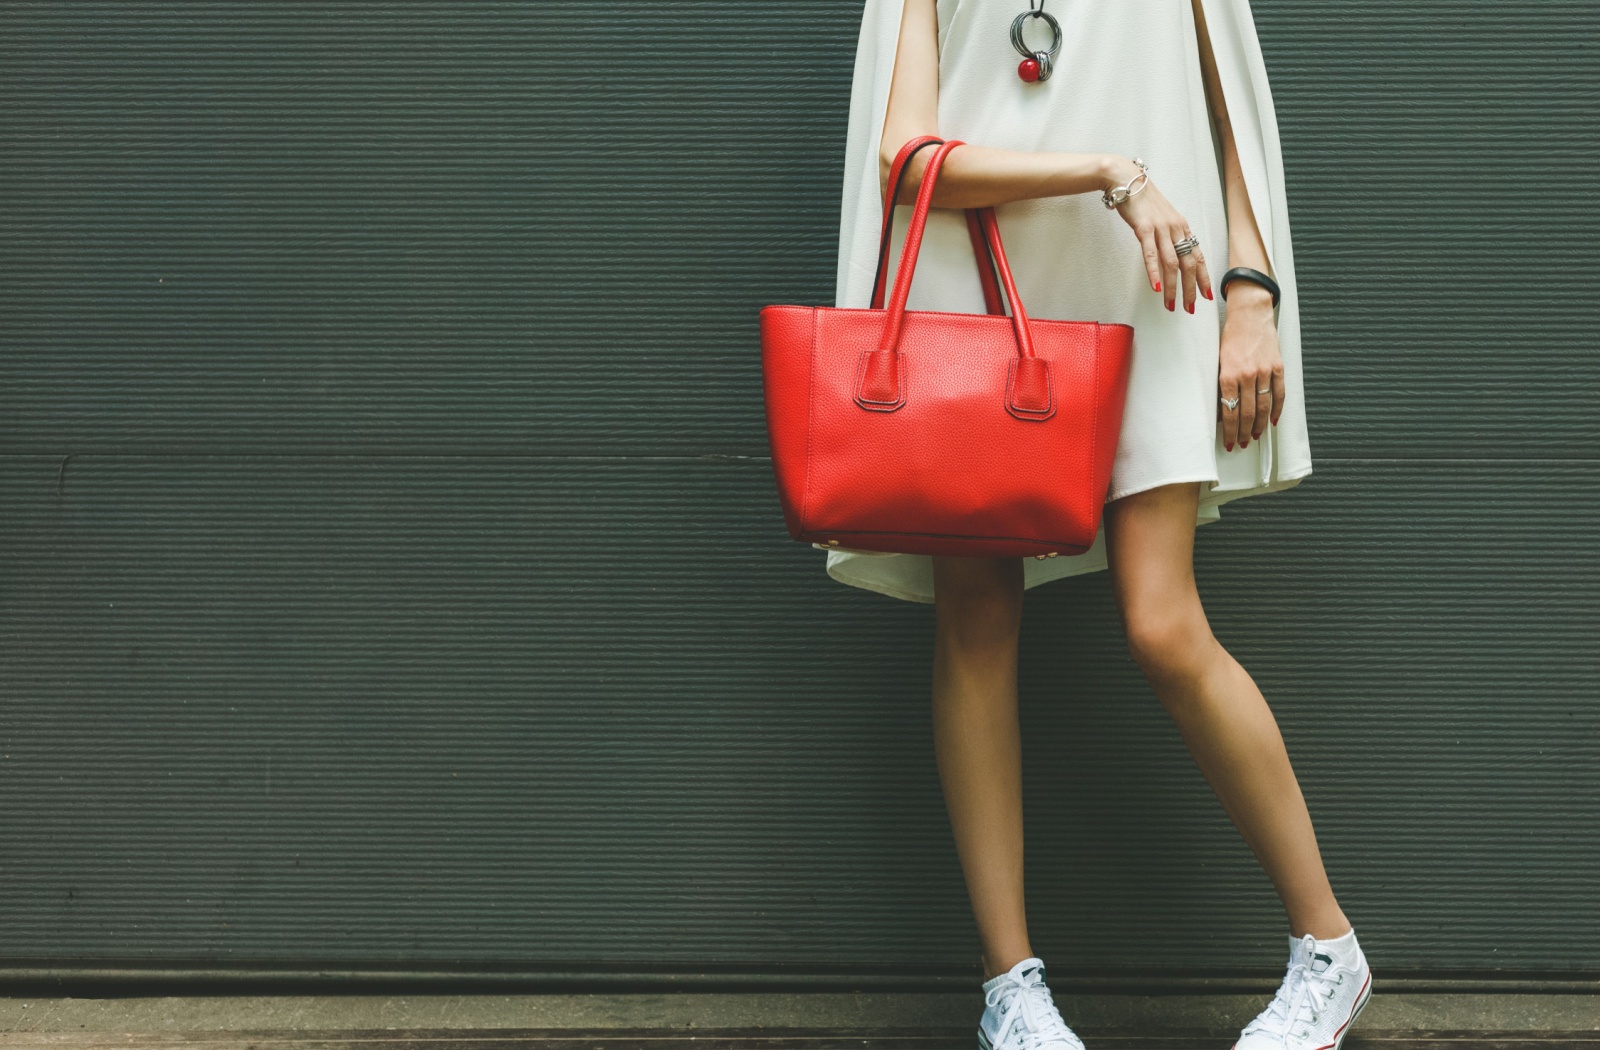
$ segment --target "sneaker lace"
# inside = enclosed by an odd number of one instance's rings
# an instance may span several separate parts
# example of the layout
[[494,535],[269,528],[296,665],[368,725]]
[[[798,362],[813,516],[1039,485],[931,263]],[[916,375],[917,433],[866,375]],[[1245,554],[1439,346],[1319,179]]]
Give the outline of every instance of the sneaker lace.
[[1300,955],[1304,961],[1291,965],[1273,999],[1266,1009],[1246,1026],[1243,1034],[1261,1032],[1285,1039],[1303,1019],[1306,1024],[1299,1034],[1306,1036],[1319,1019],[1322,1010],[1333,995],[1335,980],[1331,973],[1311,971],[1309,964],[1314,946],[1314,938],[1308,934],[1302,938]]
[[[1019,977],[998,986],[985,995],[987,1005],[996,1006],[1009,997],[999,1024],[997,1045],[1003,1043],[1007,1050],[1059,1050],[1063,1047],[1084,1050],[1084,1044],[1067,1025],[1054,1003],[1040,970],[1025,970]],[[1006,1034],[1020,1018],[1024,1028],[1015,1041],[1005,1042]]]

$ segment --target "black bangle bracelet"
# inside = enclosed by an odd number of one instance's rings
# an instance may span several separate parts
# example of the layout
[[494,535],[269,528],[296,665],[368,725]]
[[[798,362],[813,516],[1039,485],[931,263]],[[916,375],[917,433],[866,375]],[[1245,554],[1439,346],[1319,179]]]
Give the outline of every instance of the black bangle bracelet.
[[1277,309],[1281,296],[1280,287],[1272,277],[1258,270],[1242,266],[1229,269],[1222,277],[1219,286],[1222,297],[1226,300],[1228,284],[1235,279],[1242,279],[1261,286],[1271,292],[1273,308]]

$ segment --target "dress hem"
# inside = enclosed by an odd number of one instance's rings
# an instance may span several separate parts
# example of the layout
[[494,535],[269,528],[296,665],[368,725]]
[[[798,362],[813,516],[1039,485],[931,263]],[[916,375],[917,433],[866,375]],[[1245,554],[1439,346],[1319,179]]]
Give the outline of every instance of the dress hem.
[[[1312,474],[1312,467],[1308,464],[1295,472],[1278,477],[1266,485],[1257,484],[1230,488],[1213,488],[1200,495],[1196,527],[1221,520],[1218,508],[1223,504],[1241,498],[1290,489]],[[934,604],[934,594],[906,590],[876,578],[851,574],[840,565],[826,564],[825,571],[830,578],[840,583],[901,600],[924,604]],[[1077,555],[1058,564],[1050,563],[1049,568],[1060,568],[1058,573],[1024,582],[1025,590],[1066,577],[1104,571],[1107,567],[1102,559],[1088,564],[1076,562],[1084,555]],[[881,558],[915,557],[926,558],[932,556],[873,551],[854,551],[848,548],[829,548],[828,550],[860,556],[872,556],[874,564]],[[1117,498],[1169,484],[1176,484],[1188,481],[1216,481],[1209,478],[1179,478],[1160,482],[1121,494]]]

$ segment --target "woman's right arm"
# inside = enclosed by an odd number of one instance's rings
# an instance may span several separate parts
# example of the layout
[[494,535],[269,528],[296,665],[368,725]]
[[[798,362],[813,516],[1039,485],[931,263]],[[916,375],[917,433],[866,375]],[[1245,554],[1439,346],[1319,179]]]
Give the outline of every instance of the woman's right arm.
[[[1017,200],[1100,191],[1124,184],[1140,173],[1129,158],[1114,154],[1005,150],[966,142],[947,156],[930,205],[934,207],[958,209],[990,206]],[[887,192],[888,173],[901,146],[913,137],[938,134],[939,53],[936,0],[904,0],[902,22],[880,147],[880,196]],[[1161,195],[1153,176],[1144,190],[1117,210],[1140,239],[1152,289],[1161,291],[1163,271],[1168,271],[1166,305],[1172,310],[1179,283],[1179,260],[1170,246],[1188,231],[1187,221]],[[911,159],[897,203],[913,202],[931,151],[923,149]],[[1209,290],[1208,276],[1194,282]],[[1194,285],[1186,299],[1192,303]]]
[[[1128,160],[1114,155],[1002,150],[969,143],[947,157],[932,202],[933,207],[952,208],[980,207],[1023,199],[1103,190],[1127,181],[1139,172]],[[936,0],[904,0],[900,35],[880,147],[880,196],[887,191],[887,179],[894,157],[907,140],[922,135],[938,135],[937,121],[939,80]],[[898,203],[912,202],[931,151],[923,150],[912,159]]]

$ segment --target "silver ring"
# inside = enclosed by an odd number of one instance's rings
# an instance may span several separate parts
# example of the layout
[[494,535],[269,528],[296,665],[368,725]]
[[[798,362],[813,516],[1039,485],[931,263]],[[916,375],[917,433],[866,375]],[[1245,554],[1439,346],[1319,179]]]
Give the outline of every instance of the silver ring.
[[1218,398],[1227,409],[1232,410],[1236,409],[1239,403],[1239,399],[1235,398],[1231,399],[1220,397]]
[[1199,247],[1199,241],[1195,236],[1190,235],[1174,244],[1174,248],[1177,255],[1181,257],[1191,253]]

